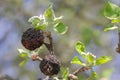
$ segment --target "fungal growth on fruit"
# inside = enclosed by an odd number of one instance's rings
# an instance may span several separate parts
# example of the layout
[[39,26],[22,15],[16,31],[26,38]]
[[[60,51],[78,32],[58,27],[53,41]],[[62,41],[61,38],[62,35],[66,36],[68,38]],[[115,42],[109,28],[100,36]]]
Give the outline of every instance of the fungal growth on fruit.
[[43,58],[43,59],[40,64],[40,67],[41,73],[42,71],[45,75],[50,76],[57,74],[58,74],[58,73],[60,70],[60,64],[58,60],[55,55],[49,54],[47,55]]
[[33,28],[30,28],[28,29],[24,32],[22,36],[22,40],[21,41],[24,47],[29,50],[36,50],[34,49],[38,48],[43,44],[44,40],[44,32],[41,30],[37,30]]
[[[53,49],[53,45],[52,41],[51,32],[45,32],[41,30],[37,30],[33,28],[30,28],[28,29],[24,32],[22,36],[22,40],[21,41],[24,47],[29,50],[33,50],[37,48],[38,48],[43,44],[45,45],[49,52],[43,59],[40,59],[39,54],[32,54],[32,57],[31,57],[33,61],[39,60],[40,61],[40,65],[39,65],[41,72],[48,76],[52,76],[53,75],[58,74],[58,73],[60,70],[60,63],[58,59],[54,53]],[[49,39],[49,43],[45,43],[44,40],[45,36],[46,37]]]

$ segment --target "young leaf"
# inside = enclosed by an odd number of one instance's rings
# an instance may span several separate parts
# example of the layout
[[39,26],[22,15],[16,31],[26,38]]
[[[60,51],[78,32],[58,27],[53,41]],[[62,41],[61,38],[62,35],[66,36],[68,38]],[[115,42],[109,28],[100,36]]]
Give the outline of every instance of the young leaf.
[[96,56],[91,53],[87,53],[87,60],[90,65],[93,64],[94,64]]
[[67,79],[69,72],[69,68],[66,68],[64,71],[62,77],[63,75],[63,80],[67,80]]
[[92,75],[95,79],[97,77],[97,73],[94,71],[92,71]]
[[22,49],[18,49],[19,54],[20,52],[20,57],[26,58],[27,56],[28,58],[28,52]]
[[38,16],[34,16],[32,17],[27,21],[30,22],[34,27],[38,26],[36,25],[41,22],[40,18]]
[[54,21],[55,16],[54,12],[52,8],[52,5],[48,5],[50,6],[48,7],[44,14],[46,21],[50,22]]
[[37,30],[45,30],[47,28],[46,24],[38,24],[36,27]]
[[108,2],[104,10],[104,16],[109,19],[118,19],[116,18],[120,17],[120,7],[112,3]]
[[59,22],[63,17],[64,16],[62,16],[54,18],[54,20],[55,22]]
[[93,72],[93,68],[91,71],[91,74],[88,80],[96,80],[97,76],[97,74],[94,70]]
[[26,64],[28,60],[23,60],[19,65],[20,67],[24,67]]
[[55,29],[53,30],[61,34],[65,34],[67,32],[68,28],[69,27],[65,26],[62,22],[57,23],[55,24],[53,29]]
[[20,54],[22,53],[26,53],[26,51],[22,49],[17,49]]
[[81,56],[85,59],[86,59],[86,53],[84,52],[86,52],[84,44],[81,42],[79,40],[76,44],[76,49]]
[[25,58],[29,57],[28,56],[28,54],[26,53],[22,53],[21,52],[20,57]]
[[[53,80],[60,80],[58,77],[54,77]],[[66,80],[66,79],[65,78],[65,80]]]
[[[110,30],[115,30],[115,29],[118,29],[118,27],[117,26],[109,27],[104,29],[105,32]],[[112,25],[111,25],[112,26]]]
[[98,58],[95,63],[95,66],[99,65],[104,64],[112,60],[112,57],[106,56],[102,56]]
[[87,51],[85,49],[85,48],[84,44],[82,42],[78,41],[76,44],[76,49],[79,53]]
[[77,56],[75,56],[71,61],[71,63],[82,65],[82,66],[86,66],[86,64],[82,62],[82,60]]
[[120,19],[114,19],[110,22],[113,23],[120,23]]

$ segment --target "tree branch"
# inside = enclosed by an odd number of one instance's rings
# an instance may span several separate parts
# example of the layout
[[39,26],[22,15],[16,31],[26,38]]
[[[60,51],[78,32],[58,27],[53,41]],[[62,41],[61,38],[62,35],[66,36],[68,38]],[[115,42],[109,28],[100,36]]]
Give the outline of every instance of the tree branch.
[[118,34],[119,40],[118,47],[116,48],[116,52],[120,53],[120,32],[118,30]]
[[89,67],[84,67],[76,69],[73,73],[68,75],[68,80],[72,79],[73,80],[78,80],[77,74],[81,72],[82,72],[86,71],[90,69]]
[[31,55],[32,60],[34,61],[39,60],[37,61],[42,61],[43,59],[39,56],[40,55],[35,53]]

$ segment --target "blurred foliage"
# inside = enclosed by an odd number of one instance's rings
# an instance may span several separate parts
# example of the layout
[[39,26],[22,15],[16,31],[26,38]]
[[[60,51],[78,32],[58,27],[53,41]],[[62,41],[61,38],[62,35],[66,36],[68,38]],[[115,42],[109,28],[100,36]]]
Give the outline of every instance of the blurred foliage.
[[107,69],[105,70],[101,73],[99,75],[97,79],[98,80],[103,80],[101,79],[105,80],[103,79],[107,80],[110,80],[110,76],[112,75],[113,70],[111,69]]
[[[104,29],[104,31],[113,30],[118,29],[119,31],[118,27],[119,29],[119,24],[117,23],[120,23],[120,7],[113,3],[109,2],[106,4],[106,6],[104,10],[104,16],[110,20],[112,25],[111,26]],[[109,23],[109,25],[110,25],[110,24]]]
[[88,67],[90,70],[90,75],[89,80],[92,80],[96,79],[97,75],[97,74],[93,69],[93,67],[104,64],[111,61],[112,59],[112,57],[108,56],[103,56],[96,58],[96,57],[93,53],[87,52],[86,54],[85,45],[81,42],[79,40],[76,44],[76,49],[80,55],[81,55],[84,60],[85,61],[80,60],[82,59],[77,56],[74,57],[71,61],[71,63],[80,65],[84,67]]

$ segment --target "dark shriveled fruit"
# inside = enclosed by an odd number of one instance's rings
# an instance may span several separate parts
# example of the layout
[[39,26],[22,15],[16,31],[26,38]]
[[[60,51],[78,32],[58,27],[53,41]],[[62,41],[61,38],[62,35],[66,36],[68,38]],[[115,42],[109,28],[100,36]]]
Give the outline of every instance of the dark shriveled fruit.
[[43,59],[40,64],[40,68],[41,72],[48,76],[52,76],[53,75],[58,74],[58,73],[60,70],[60,65],[59,61],[56,57],[56,56],[52,54],[47,54],[49,55],[46,55]]
[[38,48],[43,44],[44,40],[44,32],[41,30],[37,30],[33,28],[30,28],[28,29],[24,32],[23,33],[21,41],[24,47],[29,50],[36,50],[34,49]]

